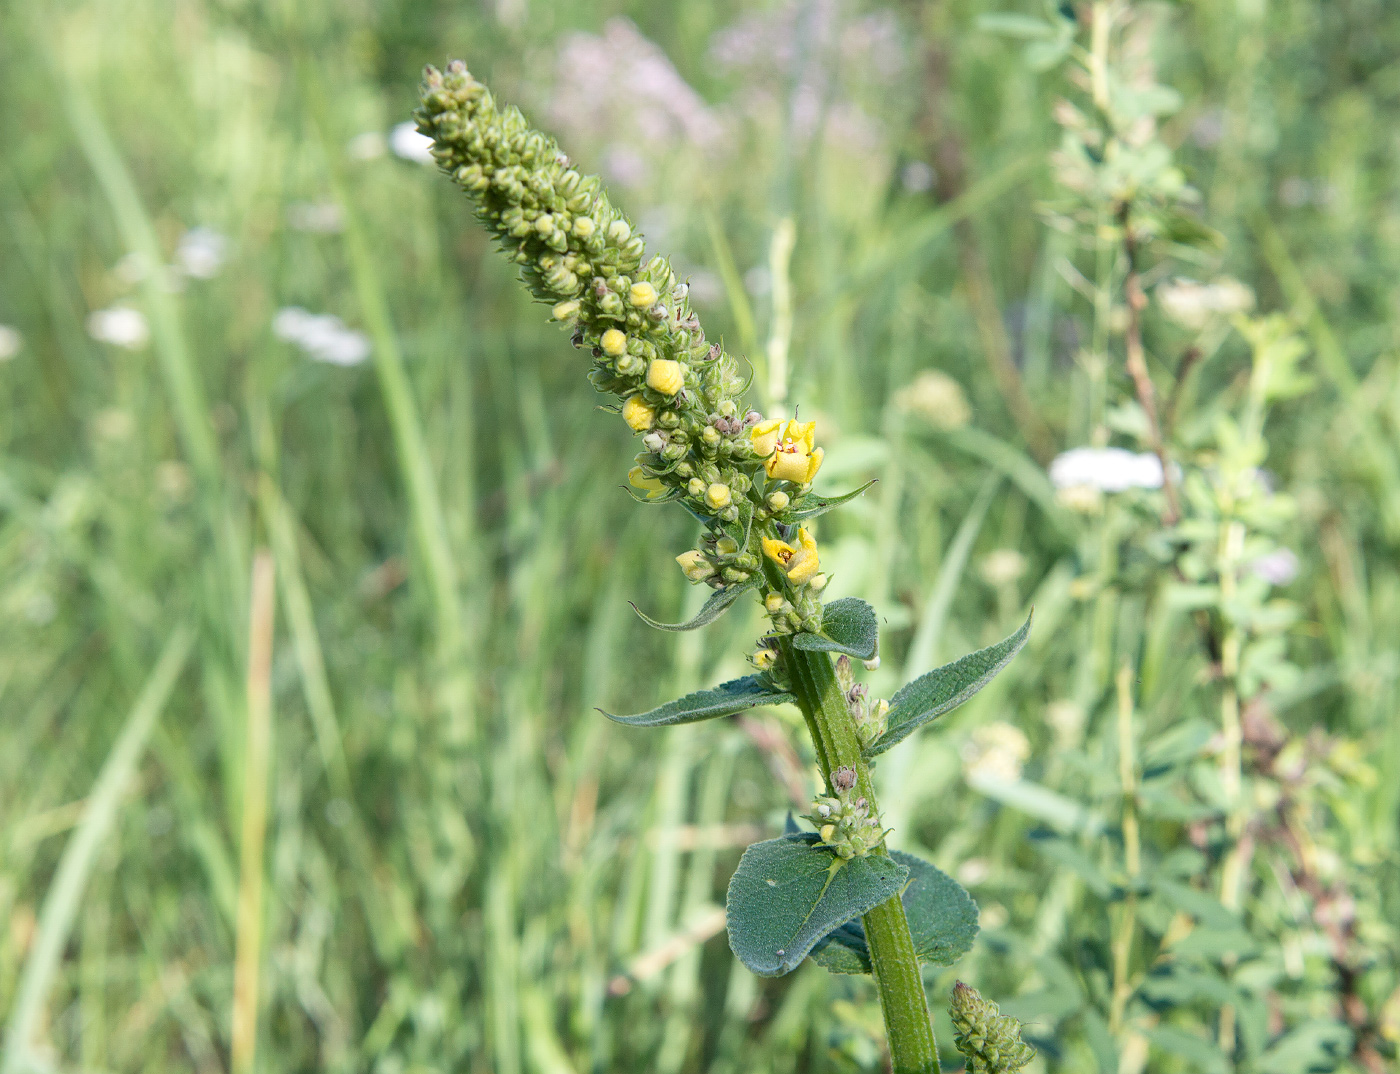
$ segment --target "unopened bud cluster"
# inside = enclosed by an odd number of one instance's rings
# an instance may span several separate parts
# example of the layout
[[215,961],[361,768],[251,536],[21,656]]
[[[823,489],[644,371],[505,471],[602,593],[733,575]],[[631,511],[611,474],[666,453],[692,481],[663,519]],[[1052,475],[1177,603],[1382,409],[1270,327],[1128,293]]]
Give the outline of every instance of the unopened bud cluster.
[[689,301],[687,285],[677,280],[665,257],[646,258],[643,240],[626,216],[611,204],[597,177],[581,175],[549,136],[531,127],[516,107],[499,109],[491,93],[456,60],[443,72],[426,68],[417,118],[419,129],[434,140],[434,153],[441,167],[475,200],[479,217],[498,238],[536,297],[552,304],[555,319],[573,327],[575,345],[592,351],[594,386],[622,397],[622,417],[644,442],[631,483],[651,498],[684,499],[696,513],[722,521],[738,520],[740,499],[749,493],[760,465],[749,431],[763,420],[737,403],[745,384],[733,359],[707,340]]
[[689,551],[675,558],[687,578],[694,583],[704,582],[714,588],[749,581],[760,565],[758,556],[742,547],[732,536],[710,532],[702,537],[700,549]]
[[1035,1055],[1035,1050],[1021,1039],[1020,1024],[1015,1018],[1001,1015],[997,1005],[984,999],[977,990],[959,981],[955,984],[949,1011],[955,1031],[955,1045],[967,1060],[966,1074],[1014,1074],[1028,1064]]
[[882,843],[886,832],[880,825],[879,816],[872,815],[867,798],[856,793],[857,775],[855,769],[842,765],[831,774],[831,786],[836,796],[819,796],[814,799],[812,812],[805,817],[818,828],[822,844],[834,851],[838,857],[846,860],[868,854]]
[[882,699],[870,699],[867,685],[854,681],[849,657],[843,654],[836,660],[836,672],[839,685],[854,723],[861,746],[866,749],[885,733],[888,723],[889,701]]

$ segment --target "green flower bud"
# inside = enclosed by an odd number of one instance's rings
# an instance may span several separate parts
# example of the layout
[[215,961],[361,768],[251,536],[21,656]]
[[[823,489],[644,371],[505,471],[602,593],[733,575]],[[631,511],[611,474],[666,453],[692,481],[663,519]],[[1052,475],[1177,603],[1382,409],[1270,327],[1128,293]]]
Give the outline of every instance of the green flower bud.
[[958,981],[955,985],[949,1010],[955,1030],[955,1045],[967,1060],[967,1074],[1014,1074],[1028,1064],[1035,1055],[1035,1050],[1021,1039],[1020,1024],[1016,1019],[1001,1015],[997,1005],[984,999],[978,991]]

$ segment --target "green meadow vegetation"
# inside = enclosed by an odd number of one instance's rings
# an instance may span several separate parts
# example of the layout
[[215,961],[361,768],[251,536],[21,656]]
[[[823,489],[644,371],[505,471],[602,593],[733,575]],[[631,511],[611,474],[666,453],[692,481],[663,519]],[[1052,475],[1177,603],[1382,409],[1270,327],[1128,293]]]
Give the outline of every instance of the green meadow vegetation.
[[[0,1074],[288,1070],[521,1074],[883,1072],[891,1061],[869,947],[833,932],[809,959],[757,977],[742,937],[726,942],[726,890],[747,846],[778,838],[835,786],[790,703],[649,731],[608,720],[771,667],[763,607],[745,600],[699,631],[657,632],[701,612],[696,517],[654,504],[628,471],[642,446],[589,381],[590,361],[531,296],[413,126],[424,66],[456,58],[605,184],[653,253],[667,256],[707,334],[734,357],[759,416],[815,422],[815,496],[865,492],[813,521],[827,603],[861,597],[878,615],[880,658],[853,672],[893,718],[861,743],[899,870],[930,862],[975,900],[980,928],[929,952],[922,973],[944,1071],[1015,1070],[1028,1056],[978,1057],[975,986],[1034,1050],[1031,1074],[1379,1074],[1400,1064],[1400,12],[1383,0],[959,0],[736,2],[116,0],[0,8],[0,1003]],[[976,695],[920,730],[900,722],[900,687],[965,654],[1015,637],[1034,609],[1024,648]]]

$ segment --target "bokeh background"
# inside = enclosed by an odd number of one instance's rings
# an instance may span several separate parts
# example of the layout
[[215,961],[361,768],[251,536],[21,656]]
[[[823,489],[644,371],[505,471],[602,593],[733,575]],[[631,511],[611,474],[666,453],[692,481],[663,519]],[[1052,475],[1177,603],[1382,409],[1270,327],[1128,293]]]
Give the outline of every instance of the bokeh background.
[[[1209,1051],[1211,991],[1145,993],[1112,1020],[1110,922],[1123,897],[1115,837],[1085,817],[1118,817],[1116,672],[1130,665],[1145,738],[1215,712],[1209,663],[1183,612],[1149,600],[1099,548],[1115,507],[1065,501],[1046,474],[1057,452],[1106,441],[1104,399],[1125,398],[1119,324],[1095,315],[1092,253],[1043,211],[1056,194],[1057,101],[1078,91],[1069,65],[1031,24],[1089,7],[1005,0],[764,2],[110,0],[6,5],[0,13],[0,1019],[0,1068],[11,1071],[848,1071],[880,1069],[880,1017],[869,982],[803,969],[763,982],[736,964],[723,939],[723,888],[744,845],[773,834],[813,788],[799,718],[782,710],[648,734],[610,724],[594,708],[633,712],[739,673],[761,623],[755,608],[684,636],[649,632],[627,605],[673,620],[698,601],[671,560],[695,538],[683,512],[640,507],[619,487],[635,449],[584,378],[584,362],[525,294],[408,123],[422,64],[457,57],[605,179],[656,250],[672,256],[711,335],[754,363],[756,402],[817,418],[825,490],[881,482],[820,530],[833,593],[865,596],[884,619],[879,691],[1010,632],[1036,607],[1032,642],[993,687],[880,765],[893,839],[959,877],[983,907],[979,945],[956,967],[927,975],[935,1007],[961,976],[1027,1023],[1040,1070],[1373,1070],[1399,1034],[1400,578],[1396,433],[1400,428],[1400,9],[1381,0],[1254,0],[1134,4],[1122,48],[1181,96],[1160,127],[1222,243],[1187,274],[1241,281],[1257,310],[1286,313],[1309,348],[1313,387],[1271,416],[1268,473],[1298,501],[1277,583],[1299,610],[1283,637],[1298,673],[1269,695],[1280,733],[1315,744],[1319,893],[1287,884],[1293,858],[1260,856],[1259,906],[1284,968],[1255,989],[1266,1038],[1239,1066]],[[1233,391],[1247,348],[1224,329],[1194,397]],[[1146,313],[1153,372],[1168,381],[1180,339],[1157,300]],[[1157,844],[1191,846],[1186,817],[1158,821]],[[266,818],[247,815],[244,789],[265,786]]]

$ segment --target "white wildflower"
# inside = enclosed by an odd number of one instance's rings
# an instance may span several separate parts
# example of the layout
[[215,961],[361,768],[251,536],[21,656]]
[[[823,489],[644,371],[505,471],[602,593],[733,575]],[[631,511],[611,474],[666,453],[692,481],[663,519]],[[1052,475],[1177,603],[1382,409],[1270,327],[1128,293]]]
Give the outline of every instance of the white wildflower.
[[418,131],[413,121],[405,121],[395,126],[389,135],[389,145],[395,155],[403,159],[422,164],[431,164],[435,161],[431,152],[433,144],[432,139]]
[[1022,577],[1027,567],[1026,559],[1021,553],[1013,549],[997,549],[987,554],[981,561],[980,568],[983,579],[990,585],[997,588],[1014,583]]
[[287,207],[286,214],[289,226],[295,230],[313,233],[325,234],[339,232],[343,227],[343,212],[339,205],[331,202],[315,203],[292,203]]
[[1134,453],[1121,448],[1094,448],[1084,447],[1070,450],[1056,457],[1051,463],[1050,478],[1057,490],[1084,487],[1104,492],[1121,492],[1131,488],[1159,488],[1163,483],[1163,473],[1160,460],[1152,453]]
[[145,316],[138,310],[123,306],[115,306],[108,309],[93,312],[87,319],[87,328],[91,337],[98,341],[133,350],[143,348],[149,340],[149,329]]
[[175,252],[175,263],[179,270],[189,277],[200,279],[208,279],[216,275],[226,258],[228,243],[227,238],[214,230],[204,227],[197,227],[184,232]]
[[1255,559],[1248,566],[1250,573],[1274,586],[1286,586],[1296,578],[1299,571],[1299,560],[1295,553],[1286,548],[1279,548]]
[[1166,316],[1184,327],[1198,329],[1205,327],[1213,318],[1233,315],[1253,308],[1255,301],[1254,293],[1248,286],[1233,278],[1221,277],[1210,284],[1184,278],[1176,278],[1160,284],[1155,291],[1156,298]]
[[8,325],[0,324],[0,362],[10,360],[18,354],[23,345],[23,337],[18,330]]
[[378,131],[367,131],[357,135],[348,142],[346,148],[347,156],[351,159],[359,161],[366,161],[376,159],[383,156],[389,147],[384,135]]
[[371,355],[371,343],[365,335],[347,327],[338,317],[328,314],[313,314],[299,307],[287,307],[278,311],[272,322],[273,333],[280,339],[298,346],[310,359],[340,366],[353,366],[361,364]]
[[999,782],[1014,782],[1020,779],[1023,765],[1030,755],[1030,745],[1026,735],[1013,725],[999,721],[976,728],[961,749],[965,777],[973,781],[979,778],[989,778]]
[[896,394],[896,403],[901,409],[922,419],[937,429],[954,429],[966,425],[971,419],[971,411],[962,388],[956,380],[939,370],[928,370],[923,372],[910,384]]

